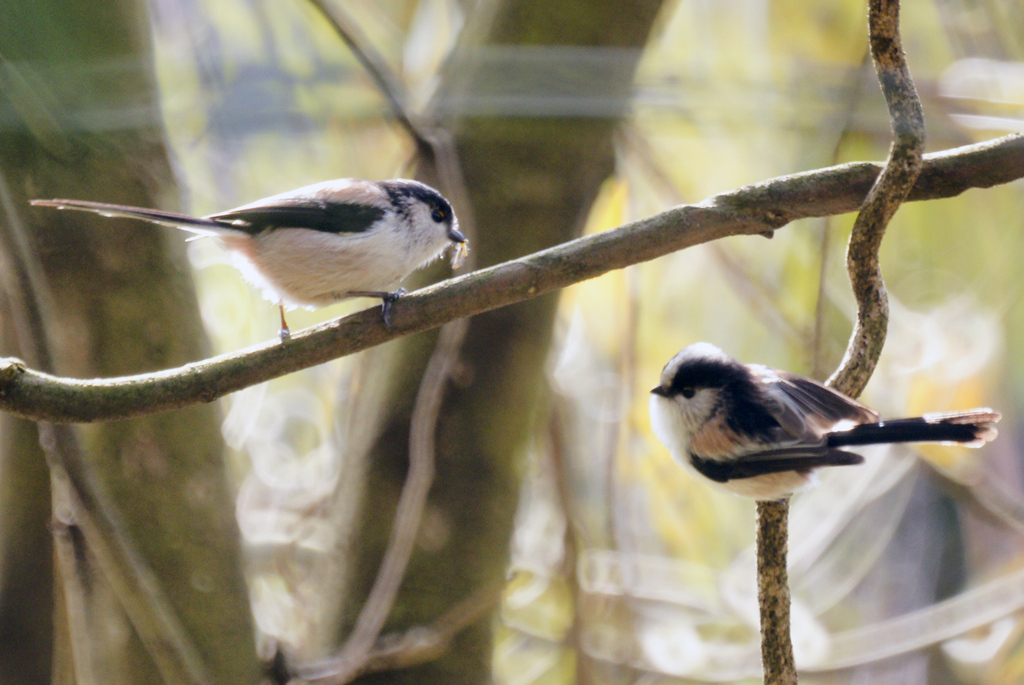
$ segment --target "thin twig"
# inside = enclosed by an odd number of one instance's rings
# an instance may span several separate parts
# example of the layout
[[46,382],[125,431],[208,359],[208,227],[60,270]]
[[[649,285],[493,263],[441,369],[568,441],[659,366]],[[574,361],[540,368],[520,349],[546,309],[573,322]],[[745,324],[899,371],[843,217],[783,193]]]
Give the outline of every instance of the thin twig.
[[464,319],[447,325],[443,328],[422,379],[412,415],[409,454],[409,471],[400,496],[388,545],[373,586],[350,635],[338,655],[317,665],[316,670],[303,669],[303,679],[340,685],[349,682],[366,668],[376,642],[397,596],[419,530],[423,512],[435,472],[435,432],[448,381],[457,360],[468,322]]
[[710,246],[711,256],[715,259],[724,279],[730,284],[736,296],[744,302],[750,315],[756,318],[768,331],[772,338],[781,338],[792,344],[800,344],[808,338],[810,331],[785,313],[780,304],[777,290],[764,279],[754,275],[751,267],[719,243]]
[[[843,362],[827,383],[854,398],[860,394],[873,372],[885,341],[888,318],[888,300],[879,264],[879,250],[888,222],[911,191],[923,166],[924,133],[923,112],[902,49],[899,31],[899,0],[869,0],[869,44],[879,82],[889,109],[894,139],[886,165],[869,192],[855,222],[847,253],[847,266],[857,303],[857,319]],[[786,564],[786,542],[788,535],[788,501],[758,502],[758,569],[764,675],[765,685],[796,685],[797,676],[793,655],[789,621],[789,593]]]
[[[782,177],[714,196],[699,204],[682,206],[602,233],[586,236],[536,253],[425,288],[403,297],[393,307],[390,327],[382,323],[378,306],[292,334],[287,343],[273,342],[168,370],[122,378],[91,380],[60,378],[30,369],[16,359],[0,360],[0,409],[28,418],[60,422],[92,422],[139,416],[217,399],[229,393],[455,320],[530,299],[605,273],[727,236],[764,234],[799,218],[845,213],[856,209],[881,170],[876,163],[854,163]],[[926,156],[925,167],[909,200],[950,198],[970,188],[989,187],[1024,177],[1024,134],[1015,134],[992,141]]]
[[[831,217],[825,217],[822,222],[819,250],[820,259],[811,350],[811,376],[819,380],[824,374],[824,336],[827,276],[832,242]],[[855,110],[865,81],[866,67],[871,62],[870,49],[866,49],[858,67],[851,76],[846,87],[844,114],[842,124],[838,127],[838,131],[829,160],[833,164],[838,162],[842,144],[853,127]]]
[[449,649],[451,641],[466,628],[482,619],[497,606],[505,579],[501,579],[497,582],[482,586],[443,615],[429,627],[410,630],[398,636],[385,636],[382,643],[369,654],[365,667],[360,674],[401,669],[435,660]]
[[825,216],[822,221],[819,245],[819,268],[811,346],[811,377],[820,380],[824,373],[824,343],[827,279],[829,260],[832,245],[831,234],[831,219]]
[[590,662],[582,647],[583,617],[581,610],[582,591],[580,587],[577,567],[579,553],[583,546],[570,485],[572,480],[571,465],[564,438],[567,428],[565,398],[551,397],[554,405],[551,409],[547,430],[549,444],[546,453],[550,461],[551,477],[554,485],[557,505],[565,521],[565,529],[562,540],[564,553],[559,573],[569,587],[572,604],[572,622],[564,638],[564,644],[576,654],[576,685],[592,685]]
[[432,184],[439,186],[459,209],[461,228],[472,244],[474,223],[462,171],[451,135],[446,131],[425,126],[421,122],[417,122],[404,105],[408,98],[405,87],[370,41],[359,28],[357,22],[341,5],[335,4],[330,7],[321,0],[308,0],[313,7],[320,12],[340,38],[346,44],[363,67],[387,102],[393,118],[402,126],[413,141],[416,148],[416,158],[423,166],[421,170]]
[[[748,312],[759,320],[771,332],[782,336],[793,343],[806,339],[806,332],[782,312],[782,308],[773,299],[774,293],[765,281],[753,276],[750,269],[731,251],[721,244],[714,244],[709,247],[711,255],[717,263],[724,279],[747,306]],[[624,136],[626,143],[636,154],[637,161],[641,163],[662,191],[669,202],[680,204],[686,200],[675,184],[653,159],[653,150],[650,144],[638,135],[626,132]]]
[[[480,620],[497,605],[504,580],[475,589],[472,594],[459,602],[429,626],[412,628],[402,633],[385,635],[368,654],[356,676],[385,671],[391,671],[429,662],[436,659],[448,650],[451,642],[462,630]],[[316,679],[331,662],[300,665],[295,669],[297,677]]]
[[333,29],[346,44],[374,82],[378,90],[386,100],[394,118],[407,132],[415,143],[421,156],[425,152],[429,153],[433,150],[429,138],[413,120],[405,108],[405,90],[382,56],[360,30],[357,23],[339,3],[333,3],[330,8],[321,0],[307,0],[326,19]]
[[[303,674],[306,679],[329,683],[346,683],[367,669],[383,626],[392,609],[408,564],[434,475],[435,431],[446,387],[467,330],[467,320],[463,319],[444,325],[422,379],[411,419],[409,455],[409,471],[398,502],[391,535],[379,570],[367,599],[346,642],[336,656],[317,665],[315,672],[307,668]],[[461,169],[451,138],[429,133],[419,126],[405,108],[406,95],[405,88],[344,8],[336,5],[329,8],[322,0],[308,0],[322,15],[363,66],[389,105],[392,115],[413,139],[422,170],[460,206],[463,230],[473,237],[473,222]]]

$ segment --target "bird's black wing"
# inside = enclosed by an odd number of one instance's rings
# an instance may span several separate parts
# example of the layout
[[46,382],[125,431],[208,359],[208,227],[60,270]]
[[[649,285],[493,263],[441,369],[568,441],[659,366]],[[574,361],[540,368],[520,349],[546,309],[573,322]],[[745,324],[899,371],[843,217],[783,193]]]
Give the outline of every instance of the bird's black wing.
[[842,422],[847,421],[855,425],[878,421],[878,415],[875,411],[857,402],[843,394],[811,379],[802,376],[757,365],[751,365],[750,369],[763,385],[773,403],[770,411],[782,427],[795,438],[819,438]]
[[805,444],[769,449],[748,454],[727,460],[703,458],[698,455],[690,454],[691,462],[696,470],[713,481],[723,483],[732,480],[751,478],[767,474],[791,471],[803,472],[820,467],[861,464],[865,459],[857,454],[830,447],[823,441],[816,444]]
[[[331,188],[321,184],[305,187],[222,212],[200,217],[153,209],[71,199],[33,200],[32,205],[92,212],[106,216],[138,219],[179,228],[205,235],[218,235],[230,230],[255,235],[267,229],[300,228],[333,233],[361,233],[366,231],[386,214],[381,204],[386,197],[373,183],[359,181],[333,182]],[[347,195],[333,186],[349,191]]]
[[211,215],[206,218],[254,235],[266,229],[306,228],[310,230],[333,233],[363,233],[385,215],[385,210],[377,206],[364,204],[335,202],[312,198],[297,198],[272,204],[246,206]]

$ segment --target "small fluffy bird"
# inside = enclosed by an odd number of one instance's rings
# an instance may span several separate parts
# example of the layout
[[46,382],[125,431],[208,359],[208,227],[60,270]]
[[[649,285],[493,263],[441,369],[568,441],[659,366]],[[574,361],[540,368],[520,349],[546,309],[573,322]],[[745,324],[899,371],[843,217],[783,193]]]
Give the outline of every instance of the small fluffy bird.
[[380,181],[337,179],[299,188],[223,212],[200,217],[151,209],[69,199],[33,200],[32,205],[93,212],[104,216],[131,218],[170,226],[201,236],[215,236],[231,254],[246,280],[261,289],[265,297],[280,306],[282,341],[290,334],[285,319],[285,308],[303,307],[312,309],[352,297],[378,297],[384,300],[384,319],[387,324],[390,304],[406,291],[394,287],[413,271],[437,258],[449,247],[454,247],[453,268],[466,253],[467,243],[449,202],[438,191],[418,181],[402,179]]
[[697,343],[684,348],[664,366],[659,385],[651,390],[650,409],[653,431],[679,464],[729,492],[759,500],[778,500],[811,484],[813,471],[819,467],[859,464],[864,458],[841,448],[862,445],[916,442],[956,443],[977,448],[998,436],[994,424],[1002,418],[998,412],[985,408],[882,421],[875,411],[811,379],[759,365],[743,365],[709,343]]

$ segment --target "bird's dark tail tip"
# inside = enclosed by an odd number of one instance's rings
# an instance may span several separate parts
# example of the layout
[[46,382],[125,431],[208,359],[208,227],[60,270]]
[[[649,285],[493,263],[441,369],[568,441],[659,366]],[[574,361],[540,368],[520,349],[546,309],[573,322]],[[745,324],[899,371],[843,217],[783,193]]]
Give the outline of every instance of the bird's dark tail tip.
[[995,426],[1003,416],[998,412],[989,408],[979,408],[970,410],[955,412],[934,413],[926,414],[922,418],[932,424],[967,427],[974,431],[974,439],[970,441],[955,441],[969,447],[979,447],[995,439],[998,435],[998,431]]
[[995,425],[1001,418],[1001,414],[987,407],[973,410],[927,414],[920,417],[890,420],[857,426],[851,430],[832,433],[828,437],[828,446],[833,447],[890,443],[921,442],[953,443],[971,447],[979,447],[995,439],[999,435]]

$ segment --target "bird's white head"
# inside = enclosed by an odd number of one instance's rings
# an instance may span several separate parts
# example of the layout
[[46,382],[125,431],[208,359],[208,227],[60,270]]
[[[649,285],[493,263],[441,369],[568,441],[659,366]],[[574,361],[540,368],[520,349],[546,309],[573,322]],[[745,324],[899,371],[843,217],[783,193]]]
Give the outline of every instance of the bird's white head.
[[396,219],[395,229],[407,232],[405,245],[425,262],[433,259],[450,246],[455,246],[454,263],[465,253],[466,239],[459,229],[459,222],[448,200],[436,190],[420,182],[407,179],[395,179],[377,182],[387,195]]
[[725,385],[737,378],[742,378],[747,372],[741,365],[712,344],[702,342],[693,344],[683,349],[668,362],[662,372],[659,385],[651,390],[650,407],[652,426],[656,436],[666,445],[677,459],[682,458],[696,432],[707,423],[721,406]]

